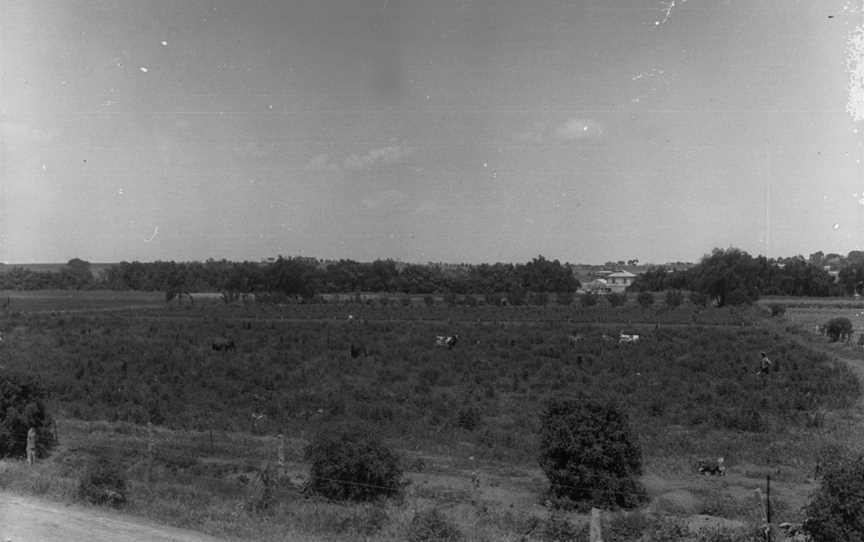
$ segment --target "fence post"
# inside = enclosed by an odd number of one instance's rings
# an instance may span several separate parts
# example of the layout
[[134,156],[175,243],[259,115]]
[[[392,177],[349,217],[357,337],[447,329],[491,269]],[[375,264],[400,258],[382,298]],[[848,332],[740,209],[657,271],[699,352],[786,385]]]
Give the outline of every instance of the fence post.
[[591,511],[590,527],[589,538],[590,542],[603,542],[602,533],[602,527],[601,523],[602,517],[602,511],[597,508],[592,508]]
[[285,440],[284,435],[280,433],[278,436],[278,469],[280,477],[285,475],[285,466],[286,462],[285,453]]
[[152,422],[148,421],[147,428],[148,433],[147,452],[147,475],[146,473],[148,483],[152,482],[152,475],[154,444],[154,436],[153,431]]
[[767,525],[766,530],[766,538],[767,542],[772,542],[773,538],[772,527],[771,506],[770,497],[770,475],[766,475],[766,495],[765,504]]
[[30,427],[27,432],[26,447],[26,459],[28,465],[34,465],[36,458],[37,434],[35,427]]

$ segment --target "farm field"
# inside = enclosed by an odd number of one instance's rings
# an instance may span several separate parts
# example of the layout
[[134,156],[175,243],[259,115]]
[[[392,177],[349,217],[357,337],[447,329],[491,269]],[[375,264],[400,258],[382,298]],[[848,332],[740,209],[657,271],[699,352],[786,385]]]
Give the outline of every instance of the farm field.
[[9,301],[8,312],[38,312],[45,311],[49,312],[107,310],[156,307],[163,307],[165,303],[165,296],[163,292],[140,292],[97,290],[54,290],[48,291],[38,290],[34,291],[0,290],[0,303]]
[[[688,521],[698,513],[749,524],[755,521],[752,493],[771,473],[780,519],[795,520],[813,487],[812,472],[821,446],[839,440],[850,422],[847,413],[860,397],[860,385],[852,370],[785,334],[782,323],[763,318],[760,311],[653,307],[469,307],[344,304],[265,306],[166,306],[142,312],[122,309],[57,315],[43,308],[13,313],[1,321],[0,364],[8,371],[36,375],[51,392],[51,410],[57,414],[60,445],[37,473],[11,465],[0,482],[13,489],[67,499],[80,466],[93,457],[109,454],[127,465],[132,482],[131,511],[172,524],[245,539],[276,540],[292,520],[304,534],[352,540],[380,509],[307,501],[296,491],[304,476],[302,448],[312,434],[329,422],[364,422],[378,428],[403,457],[410,483],[405,504],[387,503],[380,538],[398,540],[410,507],[441,506],[473,540],[511,540],[550,517],[542,505],[546,482],[536,463],[536,436],[543,400],[557,394],[583,394],[614,399],[628,412],[646,459],[643,481],[652,499],[646,510]],[[255,496],[254,478],[262,463],[275,461],[276,434],[288,436],[288,467],[298,484],[283,488],[281,513],[263,522],[237,512],[237,505]],[[694,473],[696,461],[724,455],[730,472],[724,479],[705,479]],[[156,425],[156,466],[148,484],[143,466],[149,420]],[[754,374],[762,350],[778,365],[765,380]],[[434,347],[434,336],[459,334],[454,350]],[[641,334],[638,343],[618,344],[618,332]],[[213,342],[232,339],[234,350],[214,351]],[[567,338],[576,332],[585,338],[574,347]],[[171,511],[178,501],[191,504]]]

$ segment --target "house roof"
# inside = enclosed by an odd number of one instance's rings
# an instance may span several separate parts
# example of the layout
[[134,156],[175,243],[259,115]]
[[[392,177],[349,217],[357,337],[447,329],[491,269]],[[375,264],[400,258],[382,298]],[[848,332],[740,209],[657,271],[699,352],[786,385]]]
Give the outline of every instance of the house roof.
[[613,278],[636,278],[637,275],[624,271],[620,272],[618,272],[608,275],[608,277]]

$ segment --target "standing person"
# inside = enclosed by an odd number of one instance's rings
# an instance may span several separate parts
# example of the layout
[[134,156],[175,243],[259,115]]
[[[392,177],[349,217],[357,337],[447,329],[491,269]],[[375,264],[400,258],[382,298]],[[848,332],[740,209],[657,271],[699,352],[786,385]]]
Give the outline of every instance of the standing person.
[[761,357],[760,366],[758,370],[757,369],[757,374],[763,375],[767,375],[769,373],[772,363],[772,362],[767,356],[765,352],[761,352]]
[[27,435],[26,454],[26,458],[28,465],[33,465],[36,460],[36,446],[37,434],[35,428],[31,427],[28,431]]

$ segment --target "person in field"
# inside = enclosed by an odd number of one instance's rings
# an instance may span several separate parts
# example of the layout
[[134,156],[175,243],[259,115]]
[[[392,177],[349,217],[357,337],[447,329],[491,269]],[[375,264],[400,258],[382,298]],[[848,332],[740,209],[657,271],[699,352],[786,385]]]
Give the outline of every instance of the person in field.
[[757,371],[757,375],[767,375],[770,371],[772,365],[772,361],[768,358],[765,352],[761,352],[761,357],[759,369]]

